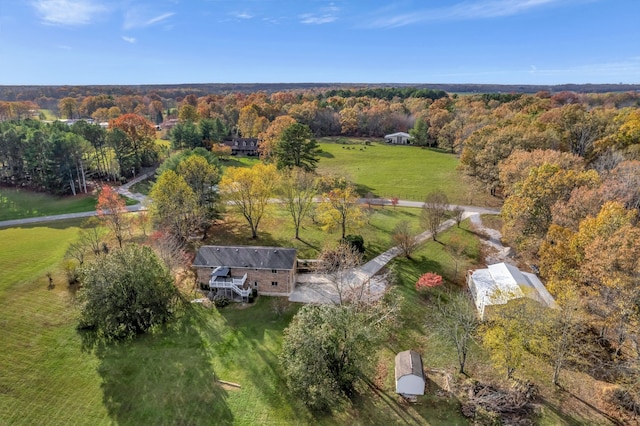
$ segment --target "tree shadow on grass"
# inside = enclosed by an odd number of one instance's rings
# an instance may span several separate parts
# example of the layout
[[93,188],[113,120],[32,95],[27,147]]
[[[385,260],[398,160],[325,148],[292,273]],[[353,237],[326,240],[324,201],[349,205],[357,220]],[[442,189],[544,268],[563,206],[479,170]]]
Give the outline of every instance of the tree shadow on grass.
[[319,157],[324,158],[333,158],[335,157],[332,153],[322,150],[318,155]]
[[563,412],[561,408],[555,405],[548,400],[540,397],[539,401],[545,410],[551,411],[554,415],[562,420],[566,425],[573,426],[579,426],[584,424],[584,422],[569,415]]
[[468,421],[460,413],[460,404],[458,399],[444,391],[436,382],[426,377],[425,396],[418,396],[418,400],[415,404],[406,401],[392,390],[379,388],[368,378],[363,379],[368,388],[353,398],[353,404],[358,413],[357,419],[367,424],[376,425],[402,424],[413,425],[421,425],[425,424],[446,426],[453,425],[467,425]]
[[[209,344],[202,339],[197,308],[188,306],[183,316],[165,330],[151,335],[140,336],[132,341],[118,344],[108,344],[95,342],[94,351],[101,364],[96,368],[102,379],[103,403],[114,423],[135,425],[148,424],[231,425],[234,417],[226,401],[227,393],[217,381],[211,363],[211,357],[207,350]],[[83,342],[88,342],[83,334]]]

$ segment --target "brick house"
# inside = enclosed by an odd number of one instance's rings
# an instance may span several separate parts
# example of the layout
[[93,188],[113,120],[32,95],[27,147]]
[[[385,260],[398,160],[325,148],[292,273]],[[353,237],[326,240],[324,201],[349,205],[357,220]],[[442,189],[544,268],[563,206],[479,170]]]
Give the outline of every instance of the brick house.
[[214,292],[224,289],[244,298],[248,296],[253,289],[257,289],[259,294],[288,296],[293,290],[296,282],[296,248],[242,246],[202,246],[198,252],[192,266],[196,269],[198,282],[202,288],[207,288]]

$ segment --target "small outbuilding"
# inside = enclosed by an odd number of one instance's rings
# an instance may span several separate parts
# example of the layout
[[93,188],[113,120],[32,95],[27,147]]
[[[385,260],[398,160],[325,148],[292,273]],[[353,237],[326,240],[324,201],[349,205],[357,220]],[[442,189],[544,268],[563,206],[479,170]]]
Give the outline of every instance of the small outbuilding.
[[386,142],[390,144],[403,145],[410,144],[410,140],[411,136],[408,133],[404,132],[396,132],[398,133],[389,134],[384,136]]
[[397,354],[395,358],[395,367],[396,393],[400,394],[405,397],[414,397],[418,395],[424,395],[425,385],[426,382],[423,367],[421,355],[413,350],[407,350]]

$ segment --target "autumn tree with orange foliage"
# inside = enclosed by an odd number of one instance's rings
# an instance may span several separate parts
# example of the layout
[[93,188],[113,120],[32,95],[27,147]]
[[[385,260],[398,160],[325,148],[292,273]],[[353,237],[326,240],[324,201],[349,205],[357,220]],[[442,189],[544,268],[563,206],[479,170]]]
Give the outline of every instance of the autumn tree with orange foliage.
[[106,185],[102,189],[99,194],[96,208],[98,216],[114,235],[120,247],[122,246],[124,235],[128,228],[128,222],[125,215],[127,212],[125,201],[111,186]]
[[128,113],[110,121],[109,125],[110,129],[119,129],[125,134],[132,145],[134,157],[134,166],[137,171],[142,165],[151,165],[157,158],[157,153],[155,149],[155,142],[156,132],[155,127],[148,119],[136,114]]
[[294,118],[288,115],[284,115],[275,118],[275,120],[262,132],[258,136],[260,140],[260,144],[258,149],[261,159],[264,160],[269,161],[278,143],[282,138],[282,135],[286,129],[297,122]]

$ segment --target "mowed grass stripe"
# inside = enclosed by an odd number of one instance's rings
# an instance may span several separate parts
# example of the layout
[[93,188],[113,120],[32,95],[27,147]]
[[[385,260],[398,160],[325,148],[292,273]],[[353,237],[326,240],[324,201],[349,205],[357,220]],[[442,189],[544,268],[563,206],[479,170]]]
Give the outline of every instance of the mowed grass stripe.
[[70,243],[77,237],[79,228],[77,227],[78,221],[65,221],[54,226],[40,225],[33,225],[22,228],[10,228],[0,229],[0,284],[0,301],[4,291],[10,286],[23,282],[31,281],[46,273],[55,266],[62,258]]
[[60,286],[53,290],[46,290],[48,283],[46,279],[41,279],[31,284],[9,290],[9,297],[0,304],[0,322],[5,326],[7,345],[0,355],[0,361],[4,374],[0,381],[0,386],[7,391],[0,395],[0,417],[10,419],[9,423],[28,424],[73,424],[83,419],[94,424],[106,423],[106,414],[101,404],[88,406],[86,398],[101,400],[100,380],[96,372],[96,361],[93,355],[80,351],[81,341],[75,330],[74,311],[67,301],[66,290]]

